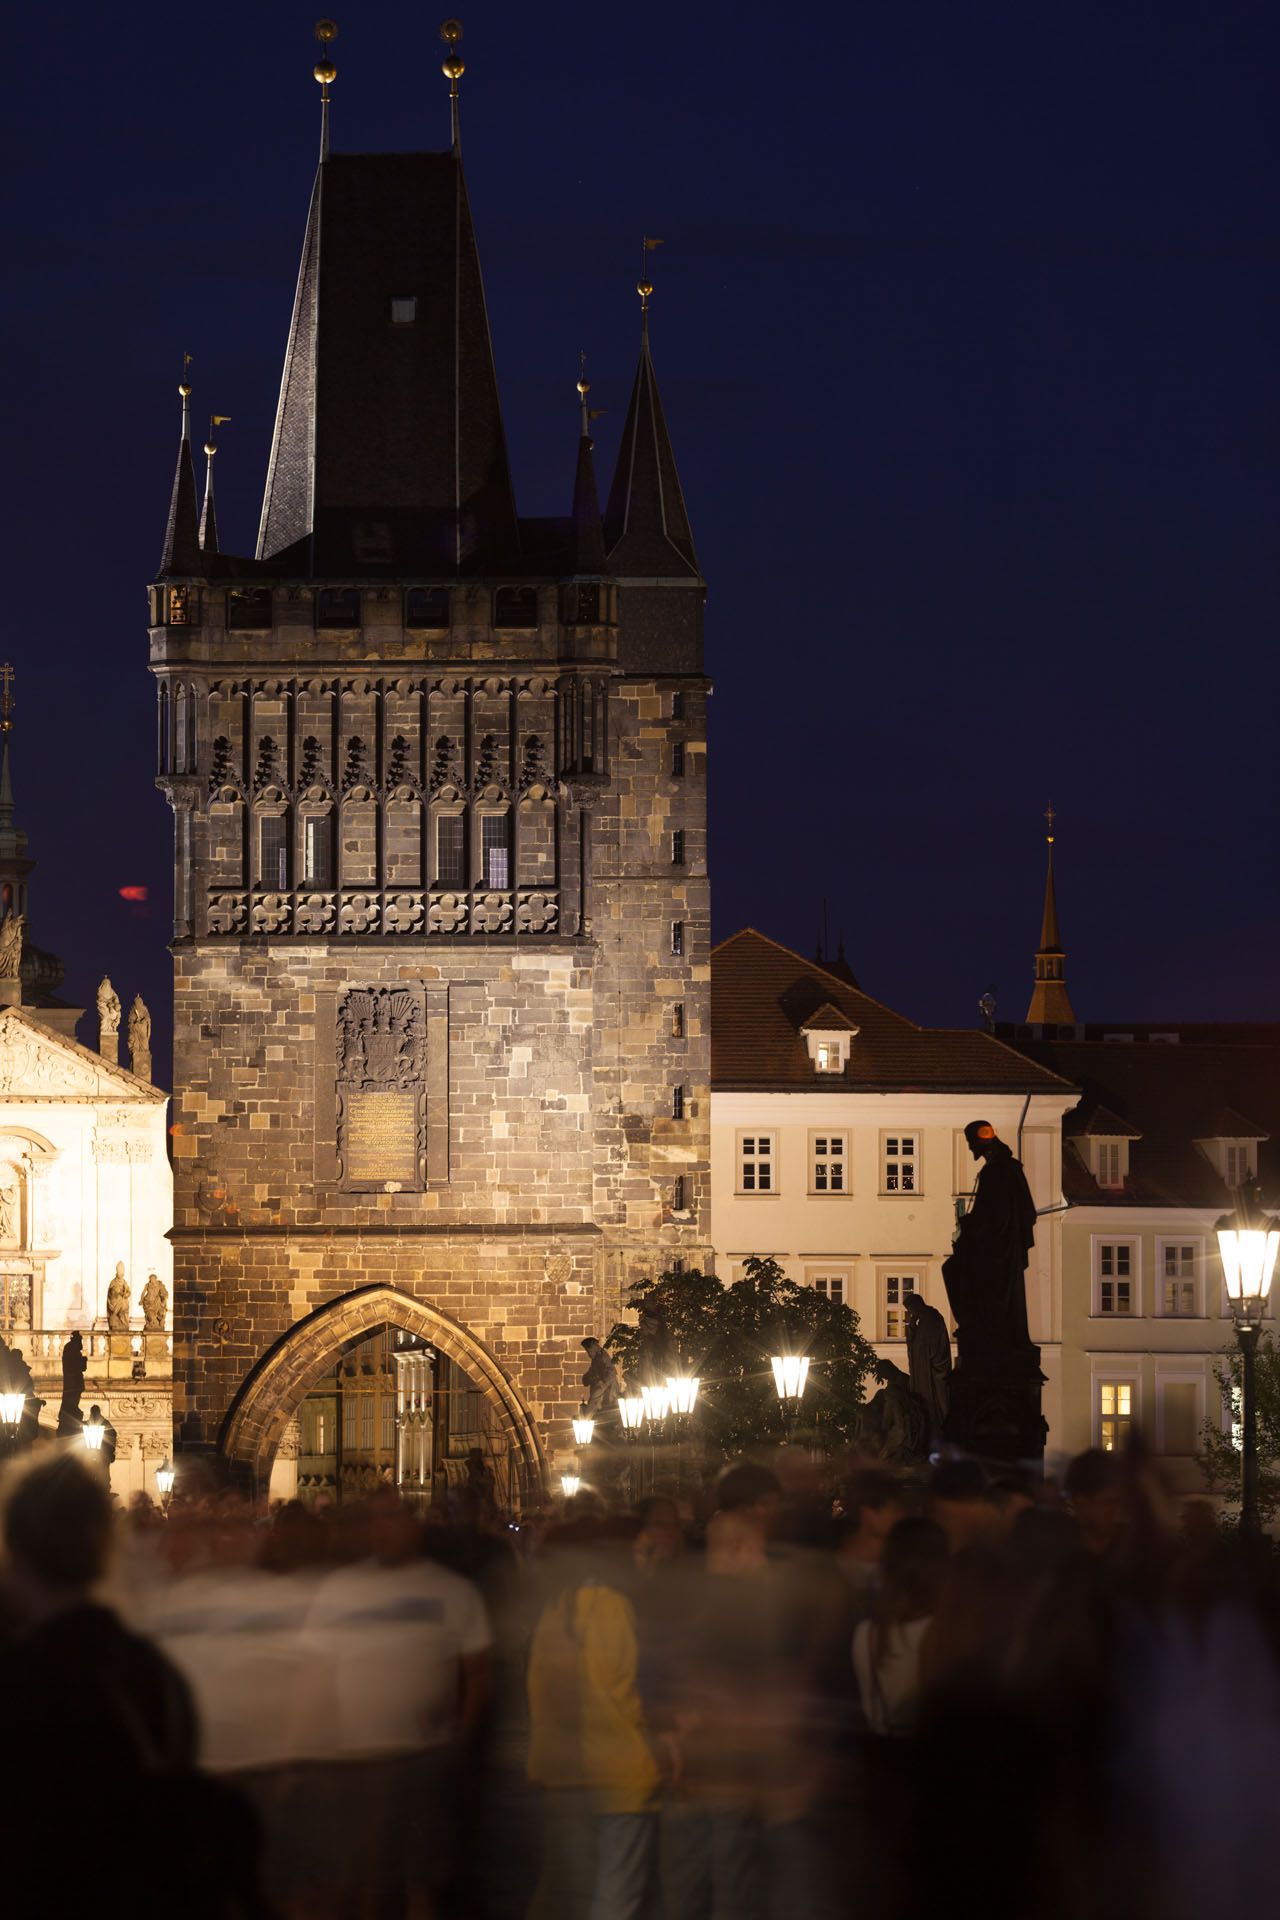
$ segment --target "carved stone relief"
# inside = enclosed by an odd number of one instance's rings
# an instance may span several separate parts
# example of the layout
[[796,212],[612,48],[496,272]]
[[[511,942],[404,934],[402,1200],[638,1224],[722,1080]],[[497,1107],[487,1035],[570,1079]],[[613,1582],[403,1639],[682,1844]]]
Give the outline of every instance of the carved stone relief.
[[425,1175],[426,1129],[425,1080],[426,1076],[425,1009],[421,988],[351,988],[339,1003],[336,1043],[337,1089],[336,1115],[339,1176],[344,1186],[358,1191],[421,1189]]

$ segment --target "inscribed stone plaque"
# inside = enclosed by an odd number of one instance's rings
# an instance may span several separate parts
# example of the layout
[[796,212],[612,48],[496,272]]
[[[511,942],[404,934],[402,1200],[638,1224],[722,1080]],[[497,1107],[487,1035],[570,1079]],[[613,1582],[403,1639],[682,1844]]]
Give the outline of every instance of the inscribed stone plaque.
[[347,1189],[366,1191],[392,1186],[415,1191],[422,1187],[426,1155],[426,1030],[422,988],[396,987],[349,988],[338,1005],[335,1121],[339,1179]]
[[416,1089],[404,1088],[350,1090],[345,1099],[345,1159],[347,1180],[354,1184],[382,1184],[391,1180],[405,1187],[416,1186],[418,1179],[417,1131],[419,1098]]

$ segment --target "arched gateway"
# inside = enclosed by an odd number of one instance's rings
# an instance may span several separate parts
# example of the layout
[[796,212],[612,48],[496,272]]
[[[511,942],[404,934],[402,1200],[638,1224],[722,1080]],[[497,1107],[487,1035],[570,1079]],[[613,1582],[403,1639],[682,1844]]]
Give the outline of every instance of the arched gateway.
[[482,1392],[509,1443],[516,1478],[527,1497],[536,1493],[545,1479],[543,1454],[529,1413],[510,1380],[487,1346],[449,1315],[390,1286],[376,1284],[356,1289],[322,1306],[289,1329],[261,1358],[240,1388],[221,1428],[219,1453],[262,1489],[267,1485],[275,1452],[309,1388],[334,1365],[335,1353],[386,1325],[420,1337],[458,1366]]

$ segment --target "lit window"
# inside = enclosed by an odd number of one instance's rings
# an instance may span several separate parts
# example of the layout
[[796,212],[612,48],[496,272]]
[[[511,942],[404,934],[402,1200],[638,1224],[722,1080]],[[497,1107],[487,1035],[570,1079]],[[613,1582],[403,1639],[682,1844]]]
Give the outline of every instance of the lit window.
[[168,606],[168,624],[172,626],[183,626],[190,623],[190,590],[185,586],[171,586],[168,590],[167,602]]
[[838,1041],[820,1040],[817,1044],[815,1065],[818,1072],[840,1072],[843,1065],[843,1049]]
[[672,864],[681,866],[685,864],[685,830],[679,829],[672,832]]
[[898,1273],[883,1276],[884,1329],[883,1338],[887,1340],[906,1339],[905,1299],[908,1294],[922,1294],[922,1285],[918,1273]]
[[846,1135],[827,1134],[813,1136],[811,1186],[813,1193],[842,1193],[846,1191],[846,1172],[847,1150]]
[[438,817],[436,833],[436,881],[439,886],[453,889],[466,886],[465,830],[463,817],[459,814],[443,814]]
[[810,1282],[814,1291],[834,1305],[843,1305],[845,1300],[845,1276],[841,1274],[815,1275]]
[[390,302],[390,316],[392,325],[405,326],[415,324],[417,317],[417,297],[393,297]]
[[1099,1382],[1099,1444],[1104,1451],[1119,1451],[1123,1449],[1132,1427],[1134,1385],[1130,1381]]
[[884,1135],[882,1191],[886,1193],[915,1193],[918,1189],[918,1137],[913,1134]]
[[492,889],[505,889],[509,886],[510,850],[509,820],[507,814],[483,816],[481,823],[482,843],[482,860],[485,886]]
[[1196,1243],[1164,1243],[1162,1250],[1162,1309],[1165,1315],[1175,1317],[1194,1317],[1197,1309],[1196,1292]]
[[305,817],[303,840],[303,885],[319,889],[329,889],[334,885],[333,866],[333,828],[332,815],[326,814]]
[[761,1193],[774,1191],[773,1172],[773,1140],[771,1134],[742,1135],[740,1149],[740,1191],[744,1193]]
[[1099,1313],[1121,1316],[1132,1315],[1134,1308],[1133,1283],[1133,1245],[1128,1242],[1100,1243],[1099,1250]]

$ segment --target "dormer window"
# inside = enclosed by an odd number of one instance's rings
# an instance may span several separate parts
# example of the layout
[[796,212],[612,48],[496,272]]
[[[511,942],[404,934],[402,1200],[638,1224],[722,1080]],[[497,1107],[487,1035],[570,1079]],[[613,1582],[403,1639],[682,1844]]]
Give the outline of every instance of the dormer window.
[[858,1032],[856,1025],[830,1003],[822,1005],[801,1027],[809,1057],[815,1073],[827,1075],[842,1074],[849,1058],[851,1042]]
[[1268,1133],[1254,1121],[1233,1109],[1223,1107],[1211,1114],[1208,1124],[1196,1139],[1196,1145],[1209,1161],[1227,1188],[1234,1191],[1255,1181],[1257,1177],[1259,1143],[1269,1138]]
[[1128,1173],[1129,1140],[1100,1138],[1091,1142],[1094,1158],[1093,1173],[1099,1187],[1108,1190],[1123,1189]]

